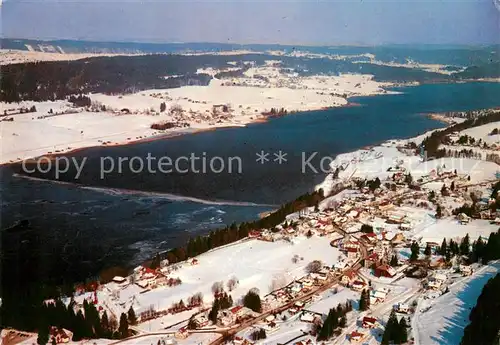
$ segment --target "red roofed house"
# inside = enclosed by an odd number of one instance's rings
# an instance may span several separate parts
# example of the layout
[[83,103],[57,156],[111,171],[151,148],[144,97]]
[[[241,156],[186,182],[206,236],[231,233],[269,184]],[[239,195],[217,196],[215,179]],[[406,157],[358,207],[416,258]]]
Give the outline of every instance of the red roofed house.
[[377,236],[376,234],[372,232],[373,233],[367,233],[362,235],[361,238],[362,239],[363,239],[370,242],[375,242],[377,240]]
[[258,231],[253,230],[251,231],[250,231],[248,236],[251,237],[255,238],[260,236],[262,234]]
[[356,331],[353,331],[350,335],[350,341],[353,342],[359,342],[363,340],[365,336],[363,333],[360,333]]
[[362,323],[363,328],[370,328],[370,329],[375,327],[377,323],[377,322],[376,318],[368,317],[367,316],[363,318]]
[[378,266],[377,266],[374,273],[376,277],[386,277],[391,278],[395,276],[397,274],[396,273],[395,269],[387,264],[383,264]]
[[360,280],[357,280],[352,283],[352,289],[356,291],[361,291],[365,288],[367,284],[364,282]]
[[358,248],[347,248],[347,255],[348,259],[355,259],[358,255]]
[[370,268],[374,265],[376,265],[379,263],[380,259],[379,255],[376,253],[371,253],[364,261],[364,265],[366,268]]
[[51,343],[53,338],[57,344],[64,343],[68,343],[71,339],[73,334],[69,331],[62,328],[55,327],[51,327],[50,330],[50,341]]
[[356,272],[355,271],[349,270],[342,276],[341,281],[342,284],[348,286],[352,284],[355,280],[356,276]]

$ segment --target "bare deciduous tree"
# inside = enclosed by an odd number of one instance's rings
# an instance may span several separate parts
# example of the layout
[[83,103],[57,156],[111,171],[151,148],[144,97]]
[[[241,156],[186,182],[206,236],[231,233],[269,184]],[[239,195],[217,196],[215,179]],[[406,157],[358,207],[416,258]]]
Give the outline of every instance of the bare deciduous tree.
[[227,284],[226,284],[229,291],[231,291],[239,284],[239,280],[234,276],[229,280],[228,280]]
[[211,289],[213,294],[215,295],[220,293],[224,291],[224,285],[222,281],[217,281],[219,282],[214,282]]
[[314,260],[307,265],[306,269],[308,273],[316,273],[320,271],[323,266],[323,263],[319,260]]
[[280,289],[286,286],[287,285],[287,281],[285,275],[283,274],[275,274],[274,276],[273,274],[272,284],[271,282],[270,290],[273,291]]

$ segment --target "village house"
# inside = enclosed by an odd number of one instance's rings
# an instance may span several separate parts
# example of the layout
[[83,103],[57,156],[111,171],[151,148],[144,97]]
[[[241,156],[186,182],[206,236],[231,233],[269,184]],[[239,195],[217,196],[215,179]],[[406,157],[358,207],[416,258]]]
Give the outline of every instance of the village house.
[[343,242],[343,249],[348,250],[349,248],[358,250],[360,246],[360,244],[358,240],[354,239],[349,239]]
[[303,322],[311,323],[313,322],[315,318],[314,314],[309,312],[306,312],[301,315],[300,320]]
[[193,320],[195,324],[196,328],[201,328],[207,326],[209,322],[205,314],[201,313],[194,316]]
[[355,271],[349,270],[341,277],[341,283],[346,286],[350,286],[355,280],[357,275]]
[[183,327],[181,328],[175,332],[174,337],[178,339],[186,339],[189,335],[189,331],[188,333],[187,327]]
[[406,314],[410,312],[410,308],[408,304],[400,303],[396,306],[396,311],[399,313],[404,313]]
[[52,327],[50,328],[49,337],[49,342],[50,344],[54,340],[56,344],[67,343],[71,341],[73,334],[69,331],[65,329],[56,327]]
[[347,248],[346,252],[348,260],[355,260],[358,256],[358,249],[356,248]]
[[361,238],[361,239],[366,241],[370,243],[375,243],[377,240],[377,236],[376,234],[372,232],[373,233],[367,233],[362,235]]
[[353,290],[357,291],[361,291],[365,289],[367,285],[366,283],[360,280],[357,280],[353,282],[351,286]]
[[473,274],[473,270],[471,266],[469,265],[460,265],[459,268],[462,275],[463,276],[469,276]]
[[376,290],[371,292],[370,297],[370,304],[374,305],[378,303],[382,303],[386,300],[388,292],[387,290],[383,289],[378,289]]
[[372,317],[365,316],[362,321],[362,327],[365,328],[371,329],[376,327],[377,323],[377,319]]
[[274,322],[271,322],[269,323],[259,327],[262,329],[267,333],[265,334],[272,334],[276,332],[280,329],[280,326],[278,325]]
[[377,277],[382,277],[393,278],[396,274],[396,272],[394,268],[387,264],[381,264],[375,268],[374,275]]
[[351,343],[352,342],[357,343],[361,342],[365,338],[365,334],[355,331],[354,331],[350,334],[349,338]]
[[346,261],[338,261],[334,266],[335,273],[336,272],[342,272],[343,270],[347,268],[348,264]]
[[460,224],[464,225],[468,224],[471,220],[471,218],[464,213],[459,213],[461,214],[458,214],[457,218],[460,223]]
[[370,268],[374,265],[376,265],[380,262],[380,258],[378,254],[376,253],[372,253],[364,260],[364,264],[365,268]]
[[127,279],[121,276],[117,276],[113,277],[112,281],[118,284],[121,284],[127,281]]

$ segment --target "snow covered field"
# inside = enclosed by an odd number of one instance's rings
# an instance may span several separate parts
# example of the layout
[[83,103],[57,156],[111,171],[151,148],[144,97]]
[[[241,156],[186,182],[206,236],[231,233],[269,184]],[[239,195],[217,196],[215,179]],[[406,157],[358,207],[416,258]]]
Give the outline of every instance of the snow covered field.
[[[288,111],[305,111],[345,105],[348,101],[338,94],[346,94],[351,96],[380,94],[386,92],[381,88],[387,84],[375,82],[370,75],[356,75],[350,74],[326,77],[316,76],[298,78],[277,74],[271,82],[262,87],[250,86],[223,86],[224,80],[213,79],[208,86],[187,86],[179,88],[162,90],[147,90],[129,95],[115,96],[100,94],[89,94],[92,101],[105,105],[108,111],[94,112],[80,112],[47,117],[50,108],[55,112],[62,112],[71,108],[69,104],[63,101],[49,102],[22,102],[18,104],[0,103],[0,114],[10,114],[12,109],[35,106],[37,111],[32,113],[11,115],[12,121],[0,121],[0,129],[2,144],[0,164],[30,158],[57,151],[64,152],[84,147],[99,146],[106,142],[111,145],[125,144],[138,139],[144,139],[159,135],[186,133],[192,131],[232,126],[242,126],[265,118],[260,114],[284,107]],[[150,129],[151,124],[166,121],[174,121],[170,112],[159,112],[162,101],[166,103],[168,109],[180,106],[184,111],[185,123],[189,123],[189,128],[176,128],[162,132]],[[214,107],[222,104],[230,106],[232,115],[221,121],[210,118]],[[118,115],[110,112],[109,108],[118,111],[125,108],[136,114]],[[256,68],[257,72],[266,72],[266,68]],[[240,81],[253,80],[245,77]]]
[[[198,257],[199,264],[193,266],[186,264],[172,274],[182,280],[182,284],[174,287],[165,287],[142,293],[134,292],[120,295],[120,300],[126,310],[130,305],[130,296],[135,295],[134,307],[139,313],[153,304],[157,310],[169,308],[172,304],[182,299],[186,302],[187,298],[198,292],[203,293],[205,302],[211,302],[212,298],[211,286],[214,282],[221,281],[225,283],[234,275],[239,281],[239,285],[230,293],[235,303],[252,288],[259,288],[261,297],[271,291],[271,283],[276,277],[288,283],[305,275],[305,268],[310,261],[321,260],[327,265],[332,265],[345,256],[339,250],[330,246],[329,239],[322,237],[313,237],[309,239],[302,237],[295,239],[295,245],[284,241],[272,242],[250,240],[206,253]],[[158,329],[189,318],[193,311],[166,317],[143,323],[139,326],[146,331]],[[304,258],[296,263],[292,263],[292,257],[296,254]],[[121,312],[119,306],[110,300],[109,304],[115,304],[116,312]]]
[[[496,262],[484,267],[479,271],[450,287],[450,293],[444,295],[435,300],[428,302],[432,307],[426,312],[415,314],[417,329],[415,345],[455,345],[459,344],[465,327],[469,322],[468,318],[470,313],[471,308],[475,305],[483,287],[487,281],[500,271],[500,263]],[[419,308],[421,309],[427,305],[420,304]]]
[[487,240],[491,232],[496,232],[498,229],[498,225],[491,224],[486,220],[472,220],[468,225],[462,225],[455,219],[450,218],[441,220],[438,222],[429,226],[420,232],[416,233],[416,237],[422,237],[422,242],[432,242],[441,243],[444,237],[448,241],[451,239],[461,239],[468,233],[471,241],[475,240],[481,236],[482,236],[483,240]]
[[[343,167],[339,173],[339,179],[344,181],[353,178],[373,179],[377,177],[383,180],[393,175],[395,171],[388,171],[389,168],[398,166],[403,169],[407,173],[411,173],[414,179],[421,177],[439,169],[444,166],[448,170],[457,170],[458,174],[470,175],[470,184],[477,183],[487,180],[493,180],[497,177],[495,175],[499,170],[499,166],[493,162],[484,161],[467,158],[445,158],[423,161],[419,156],[408,156],[401,152],[396,148],[397,142],[374,147],[368,150],[359,150],[352,152],[338,155],[330,165],[333,172],[338,167]],[[322,183],[316,186],[316,189],[322,188],[327,195],[338,181],[333,179],[330,173]]]

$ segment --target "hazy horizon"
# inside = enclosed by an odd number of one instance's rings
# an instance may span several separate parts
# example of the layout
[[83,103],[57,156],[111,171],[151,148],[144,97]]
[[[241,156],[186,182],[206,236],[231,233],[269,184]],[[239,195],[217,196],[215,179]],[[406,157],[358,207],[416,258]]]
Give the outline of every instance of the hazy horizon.
[[327,46],[431,45],[488,45],[500,43],[500,14],[492,0],[443,1],[403,0],[396,3],[382,0],[344,1],[333,0],[320,2],[302,1],[289,2],[280,0],[271,2],[230,0],[216,2],[208,0],[189,1],[185,2],[152,0],[128,0],[124,2],[109,0],[102,2],[87,2],[64,0],[4,0],[1,9],[1,33],[3,38],[46,40],[73,40],[103,42],[166,43],[210,43]]

